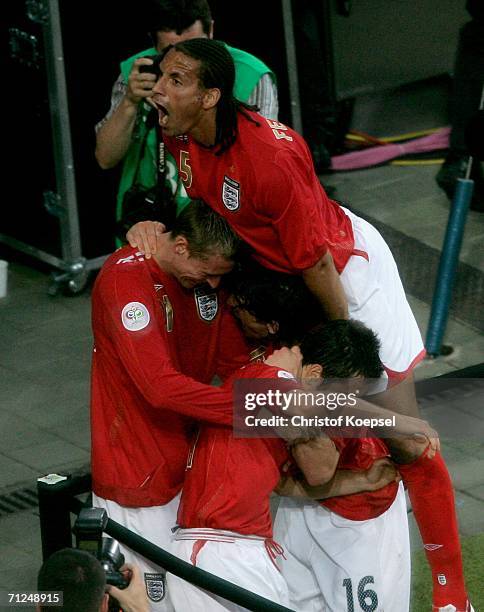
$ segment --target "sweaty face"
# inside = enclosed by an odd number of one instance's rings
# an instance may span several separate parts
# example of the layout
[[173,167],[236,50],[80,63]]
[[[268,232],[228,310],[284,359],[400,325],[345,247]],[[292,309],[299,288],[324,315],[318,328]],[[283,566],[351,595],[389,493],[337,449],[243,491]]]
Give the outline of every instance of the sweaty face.
[[187,252],[176,258],[174,263],[173,274],[184,288],[191,289],[201,284],[206,283],[214,289],[218,286],[223,275],[231,271],[234,263],[218,255],[211,255],[206,259],[202,259],[195,257],[191,257]]
[[160,77],[153,90],[152,102],[159,112],[159,123],[163,132],[169,136],[175,136],[188,133],[201,121],[203,114],[203,97],[204,91],[200,88],[198,75],[200,62],[173,49],[165,56],[160,66],[162,76]]
[[174,45],[179,42],[195,38],[207,38],[207,34],[204,32],[202,22],[198,19],[189,27],[184,30],[179,34],[175,30],[165,31],[158,31],[156,34],[157,39],[156,44],[157,51],[160,52],[170,45]]
[[232,295],[228,302],[232,309],[232,313],[237,320],[244,334],[247,338],[258,339],[263,339],[269,337],[269,331],[267,323],[260,321],[256,317],[243,307],[243,304],[238,303]]

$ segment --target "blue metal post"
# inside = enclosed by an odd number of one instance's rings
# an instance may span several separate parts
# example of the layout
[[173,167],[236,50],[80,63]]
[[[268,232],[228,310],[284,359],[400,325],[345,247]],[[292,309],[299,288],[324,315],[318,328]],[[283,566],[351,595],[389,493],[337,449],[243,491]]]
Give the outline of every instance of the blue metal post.
[[436,286],[434,293],[426,341],[426,351],[431,356],[439,356],[447,322],[453,285],[467,216],[473,192],[474,180],[467,179],[458,179],[449,217],[438,272]]

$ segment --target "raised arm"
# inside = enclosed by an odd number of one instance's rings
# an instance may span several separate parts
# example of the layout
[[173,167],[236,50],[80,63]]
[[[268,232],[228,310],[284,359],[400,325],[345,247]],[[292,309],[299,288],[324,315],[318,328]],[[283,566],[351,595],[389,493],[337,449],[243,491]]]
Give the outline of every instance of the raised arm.
[[143,65],[149,65],[153,63],[151,59],[145,58],[138,58],[134,63],[128,79],[126,91],[118,105],[103,123],[96,133],[96,142],[95,157],[102,169],[108,169],[117,165],[124,157],[130,145],[139,105],[144,100],[151,96],[152,89],[156,81],[156,77],[153,73],[139,72],[139,67]]

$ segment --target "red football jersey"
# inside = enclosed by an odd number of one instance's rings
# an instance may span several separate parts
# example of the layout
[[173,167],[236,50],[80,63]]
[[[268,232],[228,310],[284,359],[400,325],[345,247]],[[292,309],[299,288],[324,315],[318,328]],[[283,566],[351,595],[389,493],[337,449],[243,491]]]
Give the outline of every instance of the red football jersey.
[[92,465],[93,489],[97,495],[127,506],[150,506],[167,503],[180,489],[183,481],[186,459],[191,441],[192,421],[186,417],[232,424],[232,394],[230,389],[213,387],[209,384],[216,373],[224,378],[249,360],[247,346],[231,314],[218,293],[210,288],[186,290],[172,277],[162,271],[153,259],[146,260],[132,248],[126,247],[111,255],[99,273],[92,295],[92,321],[95,346],[93,356],[91,394]]
[[[184,528],[208,528],[228,530],[247,535],[255,535],[267,538],[272,537],[272,524],[269,501],[270,495],[280,480],[282,466],[290,458],[285,444],[280,438],[233,438],[232,428],[221,426],[205,425],[200,428],[198,437],[190,454],[178,514],[178,524]],[[235,374],[233,378],[274,378],[274,370],[261,363],[256,363],[240,370]]]
[[315,173],[309,149],[301,136],[284,125],[254,113],[249,113],[258,125],[239,113],[237,138],[234,144],[224,153],[217,155],[217,148],[202,147],[188,137],[164,138],[168,148],[177,161],[181,177],[190,198],[201,198],[228,221],[236,232],[254,249],[256,259],[264,266],[281,272],[296,273],[311,267],[329,250],[340,273],[354,250],[354,240],[351,222],[338,204],[327,197]]
[[[352,520],[366,520],[375,518],[387,510],[393,502],[398,490],[398,484],[395,481],[376,491],[330,498],[321,502],[322,505],[343,517]],[[353,438],[331,437],[341,455],[337,467],[338,469],[359,470],[368,470],[376,459],[390,456],[388,449],[382,440],[375,438]]]

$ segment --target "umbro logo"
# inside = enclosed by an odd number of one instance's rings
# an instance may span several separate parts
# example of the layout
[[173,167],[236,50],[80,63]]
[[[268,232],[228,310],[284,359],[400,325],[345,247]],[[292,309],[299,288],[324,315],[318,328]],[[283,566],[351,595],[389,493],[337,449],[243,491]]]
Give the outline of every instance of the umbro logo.
[[136,261],[140,261],[141,262],[145,260],[144,255],[144,254],[138,251],[134,254],[123,258],[120,258],[116,263],[116,265],[122,264],[135,263]]

